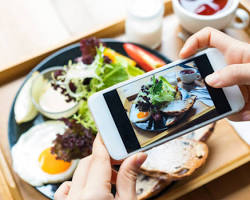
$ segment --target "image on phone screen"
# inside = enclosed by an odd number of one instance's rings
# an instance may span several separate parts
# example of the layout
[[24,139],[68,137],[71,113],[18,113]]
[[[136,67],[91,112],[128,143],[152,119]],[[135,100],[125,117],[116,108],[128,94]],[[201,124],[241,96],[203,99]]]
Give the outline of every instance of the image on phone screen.
[[214,72],[205,54],[200,56],[168,68],[156,73],[145,77],[104,94],[105,99],[121,136],[128,152],[148,145],[164,137],[167,137],[179,132],[231,110],[231,108],[222,89],[217,89],[207,86],[204,79],[207,75]]

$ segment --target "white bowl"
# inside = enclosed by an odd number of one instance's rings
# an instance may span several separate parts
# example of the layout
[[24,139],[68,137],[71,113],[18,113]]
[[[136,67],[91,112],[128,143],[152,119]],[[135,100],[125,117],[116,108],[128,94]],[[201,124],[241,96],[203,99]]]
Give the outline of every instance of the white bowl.
[[[174,12],[177,16],[178,16],[180,24],[188,31],[191,33],[194,33],[200,30],[205,27],[209,26],[220,30],[225,28],[230,25],[234,28],[242,29],[249,25],[249,16],[245,10],[241,9],[236,9],[238,8],[239,0],[230,0],[228,3],[232,4],[230,5],[226,5],[226,7],[221,11],[213,15],[199,15],[195,13],[193,13],[187,10],[180,4],[179,0],[174,0],[172,1]],[[242,22],[235,22],[237,21],[235,20],[236,16],[241,19]]]
[[41,91],[45,88],[52,78],[51,74],[55,71],[58,70],[64,70],[64,68],[62,67],[52,67],[50,68],[45,70],[40,73],[33,81],[31,89],[31,93],[32,101],[38,111],[45,116],[51,119],[55,119],[66,118],[71,116],[78,111],[79,107],[79,103],[78,101],[75,105],[68,109],[64,110],[60,112],[50,112],[46,110],[45,110],[40,106],[39,101],[41,95]]

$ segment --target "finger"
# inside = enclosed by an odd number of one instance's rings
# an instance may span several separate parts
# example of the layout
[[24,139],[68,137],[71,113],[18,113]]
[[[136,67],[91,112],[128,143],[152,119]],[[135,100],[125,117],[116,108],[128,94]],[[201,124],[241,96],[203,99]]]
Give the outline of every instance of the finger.
[[215,88],[219,88],[226,87],[234,85],[250,85],[250,64],[237,64],[235,65],[231,65],[215,72],[214,73],[207,76],[205,80],[211,86]]
[[207,27],[191,36],[186,42],[180,52],[180,56],[181,58],[185,58],[190,56],[196,53],[198,49],[204,48],[207,47],[214,47],[218,49],[222,52],[224,53],[228,49],[230,44],[235,44],[235,42],[239,43],[238,41],[219,31],[215,29],[208,27]]
[[67,197],[71,187],[72,182],[71,181],[67,181],[63,183],[62,183],[55,193],[54,195],[54,199],[57,200],[66,200]]
[[146,159],[147,158],[147,154],[145,153],[139,153],[130,157],[125,160],[124,161],[121,166],[117,176],[116,187],[117,191],[116,195],[116,199],[136,199],[136,180],[138,171],[140,167]]
[[88,174],[88,170],[91,162],[91,156],[89,156],[80,160],[80,161],[75,171],[72,179],[71,190],[69,192],[69,196],[74,196],[74,194],[79,193],[77,192],[83,190],[83,189],[86,183]]
[[91,156],[92,155],[88,156],[80,160],[78,165],[74,173],[72,181],[72,187],[76,187],[75,186],[83,188],[85,185],[87,180],[88,172],[89,167],[91,162]]
[[111,182],[112,184],[116,184],[117,177],[117,173],[118,173],[116,170],[112,169],[112,173]]
[[228,117],[229,120],[234,121],[250,121],[250,103],[246,103],[246,104],[242,110],[242,111],[239,112],[232,115]]
[[99,135],[97,135],[93,145],[93,149],[90,167],[88,174],[88,180],[86,186],[87,188],[94,189],[98,188],[103,191],[110,192],[111,188],[111,183],[110,185],[112,172],[110,157]]

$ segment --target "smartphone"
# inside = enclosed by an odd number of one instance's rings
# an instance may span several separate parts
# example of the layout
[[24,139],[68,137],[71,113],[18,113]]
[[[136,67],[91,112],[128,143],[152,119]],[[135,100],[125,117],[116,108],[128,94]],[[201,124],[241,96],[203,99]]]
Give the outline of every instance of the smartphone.
[[174,62],[165,66],[146,73],[135,78],[121,83],[96,93],[90,97],[88,103],[89,107],[105,145],[111,157],[116,160],[121,160],[139,151],[144,151],[190,132],[201,127],[232,114],[240,111],[244,106],[244,99],[238,86],[229,87],[216,89],[208,86],[204,80],[206,76],[226,66],[227,65],[222,54],[217,49],[209,48],[187,59]]

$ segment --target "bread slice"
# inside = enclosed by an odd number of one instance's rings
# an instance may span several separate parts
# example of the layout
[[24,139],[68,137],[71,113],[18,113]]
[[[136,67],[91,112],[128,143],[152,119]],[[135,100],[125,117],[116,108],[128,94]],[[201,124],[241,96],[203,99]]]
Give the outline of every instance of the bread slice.
[[162,145],[156,147],[148,151],[147,152],[148,156],[146,160],[141,167],[141,172],[146,175],[166,180],[178,180],[182,178],[190,175],[198,168],[203,164],[204,164],[208,155],[208,148],[206,144],[202,142],[197,141],[183,138],[178,138],[168,142]]
[[191,97],[185,100],[176,100],[171,102],[165,107],[160,110],[165,114],[169,115],[170,116],[177,116],[182,114],[188,111],[192,107],[195,102],[196,98],[196,96],[191,96]]
[[156,195],[169,185],[172,181],[170,180],[161,180],[163,179],[148,176],[141,173],[140,172],[137,176],[136,185],[136,189],[137,199],[140,200],[147,199],[151,197]]
[[[142,170],[142,172],[137,176],[136,187],[136,191],[138,200],[148,199],[149,198],[154,196],[158,194],[163,190],[169,185],[170,185],[173,180],[173,179],[170,173],[168,177],[166,180],[166,176],[163,180],[160,176],[158,177],[157,178],[153,172],[154,177],[148,176],[142,173],[151,174]],[[182,137],[182,138],[190,140],[203,141],[203,142],[207,140],[211,135],[214,131],[215,123],[213,123],[208,125],[194,131]],[[201,144],[199,143],[194,143],[199,145]],[[179,179],[181,179],[180,176]]]
[[216,123],[215,121],[214,123],[212,123],[196,130],[183,136],[183,138],[197,140],[195,141],[200,141],[204,142],[208,140],[209,136],[210,137],[214,130]]

